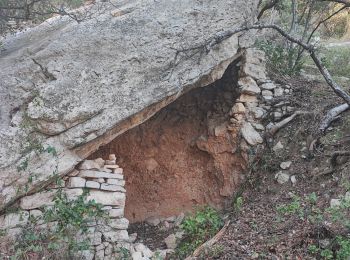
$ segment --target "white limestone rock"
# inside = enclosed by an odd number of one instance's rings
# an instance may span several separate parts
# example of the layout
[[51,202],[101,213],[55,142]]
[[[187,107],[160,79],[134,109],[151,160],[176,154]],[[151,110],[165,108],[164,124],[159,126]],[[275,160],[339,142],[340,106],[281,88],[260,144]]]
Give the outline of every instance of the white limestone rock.
[[107,205],[124,207],[125,205],[125,193],[117,192],[112,192],[96,190],[91,190],[88,195],[87,198],[87,200],[95,200],[95,202],[100,203],[103,205]]
[[129,222],[126,218],[123,218],[119,219],[114,219],[109,222],[108,225],[113,228],[123,230],[124,228],[124,230],[128,229],[129,223]]
[[276,88],[276,85],[275,84],[271,82],[266,82],[268,83],[264,83],[260,85],[260,88],[264,90],[270,90],[270,91]]
[[120,208],[113,208],[109,210],[108,209],[108,213],[111,219],[112,218],[122,217],[124,213],[124,210]]
[[125,180],[115,179],[108,179],[107,182],[109,184],[123,186],[125,186]]
[[81,188],[85,187],[86,180],[84,178],[78,177],[70,177],[69,180],[68,186],[72,188]]
[[124,178],[123,175],[116,173],[109,173],[97,171],[85,170],[81,170],[79,174],[80,177],[91,178],[102,178],[117,179],[121,180]]
[[93,160],[84,160],[80,166],[79,167],[80,170],[96,170],[100,169],[100,165],[95,161]]
[[258,144],[263,143],[263,140],[259,133],[257,132],[249,122],[245,122],[242,127],[241,130],[242,135],[243,137],[247,142],[249,144],[253,146],[257,145]]
[[1,216],[0,219],[0,229],[12,228],[18,226],[24,225],[26,224],[29,217],[29,212],[25,211],[20,211],[22,212],[14,213],[9,213],[4,216]]
[[102,183],[100,188],[101,190],[112,191],[126,192],[125,188],[122,187],[118,185],[114,185],[110,184]]
[[238,84],[240,87],[242,95],[243,94],[253,95],[257,95],[260,94],[261,91],[254,79],[250,77],[244,77],[239,79]]
[[280,168],[284,170],[289,169],[292,163],[292,161],[284,161],[286,162],[281,162],[280,164]]
[[114,231],[104,232],[104,236],[106,240],[106,241],[113,242],[128,241],[129,238],[128,233],[126,230],[118,230]]
[[245,114],[246,109],[244,105],[241,103],[235,103],[235,105],[233,106],[231,110],[231,114]]
[[54,191],[46,191],[42,192],[36,193],[35,194],[28,196],[23,197],[20,201],[20,207],[23,209],[27,210],[40,208],[44,206],[49,206],[54,204],[53,200],[55,193]]
[[290,178],[290,175],[284,172],[280,171],[281,172],[278,172],[275,176],[276,181],[280,184],[283,184],[288,182]]
[[91,181],[86,181],[86,188],[97,189],[101,188],[100,187],[100,183],[99,182]]

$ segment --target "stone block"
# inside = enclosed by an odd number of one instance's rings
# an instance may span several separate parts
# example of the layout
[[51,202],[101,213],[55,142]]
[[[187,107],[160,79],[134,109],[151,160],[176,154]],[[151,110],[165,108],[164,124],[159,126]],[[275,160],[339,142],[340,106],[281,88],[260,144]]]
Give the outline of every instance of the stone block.
[[109,184],[117,185],[121,186],[125,186],[125,180],[113,179],[108,179],[107,182]]
[[0,227],[1,229],[5,229],[14,227],[24,225],[27,223],[29,216],[29,212],[25,211],[20,211],[22,212],[14,213],[10,213],[5,215],[0,218]]
[[115,191],[126,192],[126,190],[122,187],[117,185],[113,185],[104,183],[102,183],[100,189],[102,190],[111,191]]
[[246,109],[244,105],[241,103],[235,103],[235,104],[232,108],[231,110],[232,114],[245,114]]
[[114,208],[109,210],[108,209],[108,213],[111,218],[113,218],[122,217],[124,214],[124,209],[118,208]]
[[106,241],[112,242],[127,241],[128,241],[129,238],[128,233],[126,230],[118,230],[114,231],[104,232],[104,236]]
[[110,227],[117,229],[124,230],[128,229],[129,223],[129,222],[126,218],[122,218],[120,219],[115,219],[111,220],[108,224]]
[[239,85],[241,89],[241,93],[251,95],[256,95],[260,94],[261,91],[254,79],[250,77],[244,77],[239,79],[238,84]]
[[100,183],[93,181],[86,181],[86,188],[97,189],[101,188],[100,187]]
[[247,142],[249,144],[253,146],[254,146],[260,143],[263,143],[263,140],[259,133],[256,131],[250,123],[246,122],[247,123],[244,123],[241,129],[241,132],[243,137]]
[[114,154],[110,154],[109,156],[109,160],[114,160],[115,162],[116,158],[116,155]]
[[98,167],[103,168],[105,163],[105,160],[101,158],[98,158],[93,161],[95,162],[100,166]]
[[81,170],[79,174],[80,177],[91,178],[103,178],[114,179],[118,179],[122,180],[124,178],[123,175],[114,173],[110,173],[97,171],[85,170]]
[[81,188],[85,187],[86,180],[84,178],[78,177],[70,177],[69,180],[68,186],[72,188]]
[[39,208],[45,206],[49,206],[54,204],[53,199],[55,192],[53,191],[46,191],[44,192],[39,192],[32,195],[23,197],[20,201],[20,207],[23,209],[27,210]]
[[95,200],[95,202],[100,203],[104,205],[118,206],[123,207],[125,206],[125,197],[126,199],[125,193],[117,192],[112,192],[96,190],[91,190],[87,197],[88,200]]
[[78,198],[79,196],[83,194],[83,189],[81,188],[77,188],[73,189],[65,189],[64,191],[67,196],[68,199],[70,200],[74,200]]
[[121,168],[115,168],[117,169],[113,169],[113,173],[118,174],[123,174],[123,169]]
[[96,162],[93,160],[84,160],[80,166],[79,165],[79,169],[84,170],[98,170],[100,167],[100,165]]

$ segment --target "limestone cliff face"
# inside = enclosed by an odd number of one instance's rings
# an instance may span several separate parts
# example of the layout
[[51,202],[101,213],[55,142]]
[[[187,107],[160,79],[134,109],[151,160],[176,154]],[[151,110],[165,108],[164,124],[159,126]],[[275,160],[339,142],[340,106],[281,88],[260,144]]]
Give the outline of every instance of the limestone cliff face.
[[249,44],[253,37],[245,35],[236,35],[218,45],[207,53],[193,51],[182,53],[177,50],[187,49],[207,41],[214,34],[226,29],[239,27],[244,24],[254,22],[258,0],[222,0],[210,1],[188,0],[126,0],[113,2],[104,13],[97,12],[93,18],[78,23],[66,17],[55,17],[34,28],[5,38],[0,56],[0,203],[3,206],[19,197],[38,188],[56,174],[62,175],[69,172],[80,161],[96,150],[99,145],[107,143],[128,129],[141,123],[182,94],[192,88],[208,85],[221,77],[229,63],[233,60],[238,48]]

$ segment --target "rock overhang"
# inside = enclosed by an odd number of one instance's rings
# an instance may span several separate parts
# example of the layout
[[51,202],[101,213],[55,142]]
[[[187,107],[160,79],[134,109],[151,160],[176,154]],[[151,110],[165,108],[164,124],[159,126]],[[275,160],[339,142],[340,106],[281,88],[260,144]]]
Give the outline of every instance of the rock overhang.
[[[175,57],[178,50],[190,48],[204,42],[217,32],[238,27],[248,21],[254,21],[258,1],[223,1],[200,3],[196,1],[126,1],[117,8],[124,15],[115,15],[115,10],[99,15],[95,18],[78,24],[65,18],[56,18],[33,29],[16,36],[5,39],[4,46],[7,50],[1,54],[2,58],[0,62],[1,72],[0,92],[3,102],[1,106],[1,146],[0,201],[4,205],[27,192],[16,192],[18,187],[28,184],[30,190],[49,179],[51,168],[58,161],[58,173],[63,175],[70,171],[79,161],[86,157],[104,143],[145,120],[166,105],[191,88],[205,86],[220,78],[228,65],[235,57],[238,47],[238,36],[233,36],[206,53],[198,53],[189,58],[182,54],[174,64]],[[29,171],[18,174],[17,167],[24,158],[22,149],[28,134],[33,132],[24,127],[27,119],[34,127],[43,147],[54,146],[58,155],[55,159],[42,155],[37,157],[34,151],[29,163]],[[33,183],[28,183],[28,172],[37,173],[38,177]],[[241,39],[241,46],[245,44]]]

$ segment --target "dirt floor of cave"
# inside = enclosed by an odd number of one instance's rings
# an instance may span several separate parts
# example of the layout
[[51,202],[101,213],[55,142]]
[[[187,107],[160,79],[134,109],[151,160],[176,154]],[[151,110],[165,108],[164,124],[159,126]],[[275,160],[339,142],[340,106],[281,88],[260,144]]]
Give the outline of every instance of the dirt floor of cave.
[[209,204],[217,208],[223,208],[243,178],[242,174],[245,168],[245,162],[237,148],[240,142],[237,136],[238,130],[226,130],[230,118],[229,113],[238,95],[238,88],[235,84],[237,80],[237,65],[233,62],[228,68],[221,79],[209,86],[189,91],[177,100],[163,109],[144,123],[128,131],[97,151],[90,158],[106,157],[112,153],[117,154],[117,162],[124,170],[127,194],[125,214],[131,223],[145,220],[149,217],[167,217],[176,215],[182,212],[191,211],[197,206]]

